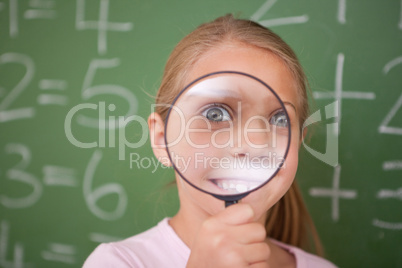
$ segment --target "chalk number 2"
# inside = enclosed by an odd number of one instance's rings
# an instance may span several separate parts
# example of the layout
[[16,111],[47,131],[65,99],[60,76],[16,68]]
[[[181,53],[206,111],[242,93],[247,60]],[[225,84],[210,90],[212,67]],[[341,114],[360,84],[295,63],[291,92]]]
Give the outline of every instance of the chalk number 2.
[[7,53],[0,56],[0,66],[4,64],[15,63],[19,64],[25,67],[26,71],[24,75],[20,81],[15,86],[4,98],[0,103],[0,123],[20,119],[29,118],[33,117],[35,112],[33,107],[27,107],[21,108],[9,109],[10,105],[26,90],[34,75],[35,70],[35,66],[33,60],[29,57],[25,55],[16,53]]
[[[402,93],[399,98],[383,120],[379,128],[379,132],[381,133],[397,135],[402,135],[402,127],[395,127],[389,126],[389,124],[392,119],[396,114],[398,110],[402,107]],[[384,74],[386,74],[397,65],[402,64],[402,57],[399,57],[395,59],[386,64],[383,70]]]

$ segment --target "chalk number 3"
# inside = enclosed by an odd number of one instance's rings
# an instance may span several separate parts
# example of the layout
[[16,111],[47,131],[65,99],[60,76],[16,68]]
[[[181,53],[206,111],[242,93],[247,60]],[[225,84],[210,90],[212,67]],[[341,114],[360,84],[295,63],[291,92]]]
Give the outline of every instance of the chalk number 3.
[[33,175],[24,170],[29,166],[31,159],[31,154],[28,147],[27,147],[22,144],[11,143],[6,145],[5,150],[7,154],[16,154],[21,156],[21,160],[11,169],[7,170],[6,174],[6,178],[9,180],[22,183],[28,186],[33,189],[29,195],[22,197],[12,197],[4,195],[0,195],[0,203],[4,206],[8,208],[16,209],[29,207],[33,205],[37,202],[41,195],[43,190],[43,187],[39,180]]

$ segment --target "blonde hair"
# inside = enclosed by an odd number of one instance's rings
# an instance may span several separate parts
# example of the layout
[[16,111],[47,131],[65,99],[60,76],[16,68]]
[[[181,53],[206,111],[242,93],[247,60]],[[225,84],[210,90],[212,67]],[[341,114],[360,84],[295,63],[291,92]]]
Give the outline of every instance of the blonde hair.
[[[307,91],[307,80],[303,70],[293,50],[277,35],[270,30],[252,21],[235,18],[231,15],[226,15],[208,23],[203,24],[181,40],[173,50],[166,64],[161,84],[156,97],[156,104],[171,104],[176,96],[185,85],[186,78],[191,69],[202,56],[206,52],[220,45],[230,42],[237,42],[266,50],[281,58],[295,79],[299,96],[297,105],[299,125],[302,126],[308,115],[309,109]],[[266,223],[267,235],[272,238],[310,251],[313,247],[318,255],[323,255],[322,247],[316,230],[302,198],[298,184],[294,182],[287,193],[268,212]],[[156,111],[165,121],[168,110],[168,106],[159,105]]]

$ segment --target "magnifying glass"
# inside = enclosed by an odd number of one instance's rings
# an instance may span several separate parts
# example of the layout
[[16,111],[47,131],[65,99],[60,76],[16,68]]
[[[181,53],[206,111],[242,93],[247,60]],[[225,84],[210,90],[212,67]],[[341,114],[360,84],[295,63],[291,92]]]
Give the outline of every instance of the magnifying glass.
[[291,136],[290,120],[284,104],[275,91],[261,80],[249,74],[233,71],[222,71],[208,74],[198,78],[187,85],[175,98],[167,114],[165,129],[165,142],[169,158],[176,172],[189,184],[199,190],[224,201],[226,206],[236,203],[250,193],[260,188],[267,183],[283,168],[289,148]]

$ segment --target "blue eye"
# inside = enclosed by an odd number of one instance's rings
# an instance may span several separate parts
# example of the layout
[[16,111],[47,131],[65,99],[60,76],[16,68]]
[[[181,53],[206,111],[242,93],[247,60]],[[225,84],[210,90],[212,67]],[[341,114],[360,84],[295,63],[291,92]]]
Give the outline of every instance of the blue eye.
[[219,122],[231,120],[231,117],[227,110],[221,107],[214,106],[214,107],[209,108],[204,111],[203,111],[202,115],[206,117],[209,121],[215,122]]
[[288,127],[288,120],[286,115],[284,111],[279,111],[273,115],[270,120],[270,124],[274,125],[278,127],[284,127],[282,128]]

